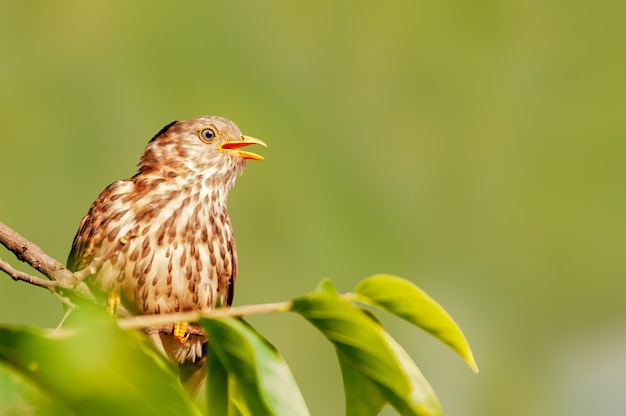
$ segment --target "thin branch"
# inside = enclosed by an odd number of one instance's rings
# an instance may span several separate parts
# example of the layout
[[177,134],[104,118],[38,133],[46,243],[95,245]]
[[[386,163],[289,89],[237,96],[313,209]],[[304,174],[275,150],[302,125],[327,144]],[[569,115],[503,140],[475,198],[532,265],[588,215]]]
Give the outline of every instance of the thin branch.
[[51,287],[53,288],[50,288],[51,293],[60,300],[63,304],[67,306],[67,310],[66,314],[61,322],[62,323],[69,314],[74,310],[78,308],[78,306],[71,301],[68,297],[64,296],[57,291],[55,287]]
[[34,285],[46,288],[51,288],[59,285],[62,282],[58,281],[48,280],[33,276],[26,273],[18,270],[14,268],[8,263],[0,259],[0,269],[13,278],[13,280],[17,281],[21,280]]
[[146,315],[123,318],[118,320],[119,326],[124,329],[154,328],[156,327],[167,326],[171,333],[171,326],[173,322],[181,322],[186,321],[191,322],[195,322],[202,318],[215,318],[238,317],[288,311],[293,306],[291,301],[251,305],[247,305],[227,308],[207,309],[198,311],[182,312],[170,314]]
[[57,281],[68,281],[73,278],[73,273],[66,268],[59,262],[46,254],[40,247],[27,240],[22,236],[0,221],[0,243],[16,255],[19,260],[27,263],[40,272],[52,280]]

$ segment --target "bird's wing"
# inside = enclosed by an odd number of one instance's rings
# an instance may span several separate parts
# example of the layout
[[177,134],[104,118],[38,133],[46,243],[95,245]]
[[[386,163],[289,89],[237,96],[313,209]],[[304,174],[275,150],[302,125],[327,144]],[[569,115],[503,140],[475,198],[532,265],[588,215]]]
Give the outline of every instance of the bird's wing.
[[118,191],[120,187],[125,181],[117,181],[108,186],[93,203],[81,222],[77,233],[74,239],[67,263],[68,269],[72,271],[78,271],[88,266],[102,247],[104,241],[107,237],[107,227],[112,219],[111,206],[114,200],[120,195]]
[[228,248],[230,252],[232,260],[232,270],[230,278],[228,284],[228,288],[226,300],[225,305],[231,306],[233,301],[234,295],[235,284],[237,275],[238,268],[237,261],[237,254],[234,237],[233,237],[232,232],[228,242]]

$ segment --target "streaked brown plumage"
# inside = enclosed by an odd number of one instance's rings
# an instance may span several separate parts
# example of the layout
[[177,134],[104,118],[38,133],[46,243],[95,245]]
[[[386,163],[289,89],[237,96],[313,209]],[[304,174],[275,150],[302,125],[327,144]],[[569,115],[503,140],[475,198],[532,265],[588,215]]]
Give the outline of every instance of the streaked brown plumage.
[[[231,224],[226,208],[228,191],[244,168],[246,159],[263,160],[261,156],[238,149],[249,144],[265,144],[259,140],[243,136],[235,124],[223,118],[205,115],[191,120],[174,122],[164,127],[148,144],[139,162],[139,172],[131,178],[114,182],[103,191],[82,220],[68,259],[68,268],[77,271],[88,266],[96,257],[109,256],[99,269],[85,281],[104,299],[112,293],[119,294],[120,310],[130,314],[154,314],[196,310],[231,304],[237,272],[237,257]],[[171,333],[156,333],[152,330],[151,337],[162,351],[183,365],[202,368],[205,337],[196,331],[186,339],[175,339]]]

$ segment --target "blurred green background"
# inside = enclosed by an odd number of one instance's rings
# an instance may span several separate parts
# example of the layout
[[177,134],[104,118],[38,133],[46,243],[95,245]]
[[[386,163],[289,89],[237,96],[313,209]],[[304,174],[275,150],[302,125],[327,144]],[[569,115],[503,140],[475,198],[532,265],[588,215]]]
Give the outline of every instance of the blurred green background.
[[[311,291],[322,277],[331,277],[340,291],[350,291],[359,279],[383,271],[411,279],[439,301],[461,325],[473,348],[482,373],[475,375],[447,348],[404,324],[389,320],[389,331],[403,344],[435,388],[447,415],[605,415],[626,413],[626,253],[626,53],[626,2],[508,1],[322,1],[305,3],[281,0],[224,2],[24,1],[1,0],[0,9],[0,219],[64,261],[81,218],[102,189],[113,180],[130,177],[146,142],[167,122],[211,113],[233,119],[245,133],[266,140],[265,163],[251,163],[231,193],[229,202],[241,263],[235,304],[285,300]],[[314,329],[294,315],[256,317],[252,322],[280,349],[291,366],[314,416],[343,413],[340,373],[330,345]],[[54,327],[62,315],[58,301],[43,290],[0,276],[0,322]],[[0,255],[18,264],[4,249]]]

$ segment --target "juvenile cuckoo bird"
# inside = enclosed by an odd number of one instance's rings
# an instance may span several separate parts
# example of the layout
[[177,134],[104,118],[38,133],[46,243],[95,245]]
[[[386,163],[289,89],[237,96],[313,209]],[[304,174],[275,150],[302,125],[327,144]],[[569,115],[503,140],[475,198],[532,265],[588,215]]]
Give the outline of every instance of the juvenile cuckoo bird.
[[[264,141],[243,135],[233,122],[217,116],[204,116],[185,121],[178,121],[168,124],[149,141],[138,164],[138,173],[129,179],[114,182],[101,193],[82,220],[68,259],[68,269],[75,271],[88,267],[96,259],[106,256],[106,261],[85,280],[111,313],[131,315],[160,314],[204,309],[231,305],[237,273],[237,256],[232,228],[227,211],[227,196],[237,177],[244,169],[246,160],[263,160],[262,156],[242,150],[244,146],[255,144],[265,146]],[[184,322],[175,322],[168,328],[146,330],[159,349],[180,365],[182,383],[194,394],[204,378],[205,346],[207,339],[198,326]]]

